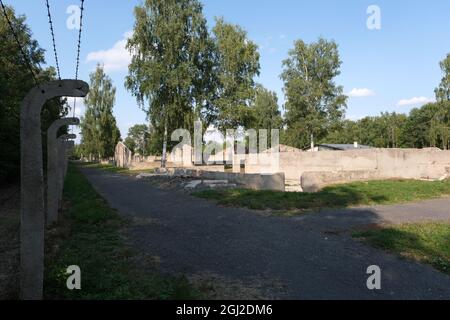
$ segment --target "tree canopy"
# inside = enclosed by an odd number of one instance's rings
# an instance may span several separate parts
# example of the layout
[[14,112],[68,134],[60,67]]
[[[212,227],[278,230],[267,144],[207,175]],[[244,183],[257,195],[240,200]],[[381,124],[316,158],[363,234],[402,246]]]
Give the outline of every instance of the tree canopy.
[[[0,14],[0,147],[2,154],[0,161],[0,181],[15,180],[19,179],[20,155],[20,104],[28,92],[35,84],[31,73],[27,66],[27,59],[30,64],[33,72],[36,76],[38,83],[55,79],[56,74],[54,68],[43,69],[40,65],[45,63],[44,56],[44,51],[33,37],[31,31],[26,23],[26,17],[16,15],[12,7],[7,6],[6,11],[21,45],[27,57],[22,55],[19,47],[12,34],[9,26],[3,14]],[[67,113],[67,108],[63,99],[53,99],[44,106],[41,116],[41,125],[43,137],[43,150],[46,151],[46,132],[51,123]]]
[[266,129],[270,132],[273,129],[282,129],[283,121],[278,103],[278,98],[275,92],[273,92],[265,88],[261,85],[257,85],[255,89],[255,96],[253,104],[251,106],[251,117],[249,127],[256,130],[262,129]]
[[148,126],[145,124],[138,124],[133,126],[129,129],[127,137],[124,142],[127,147],[135,154],[139,154],[145,156],[149,155],[149,148],[150,134]]
[[211,98],[214,91],[214,72],[213,45],[209,36],[208,31],[200,2],[196,0],[146,0],[143,4],[135,8],[135,24],[133,34],[128,40],[127,47],[132,55],[132,61],[129,67],[129,73],[126,79],[126,85],[146,112],[154,130],[162,135],[165,128],[170,132],[178,128],[185,128],[193,130],[193,121],[199,118],[209,123],[214,111]]
[[113,109],[115,102],[116,89],[113,85],[110,77],[106,75],[102,66],[98,65],[95,71],[90,74],[90,91],[84,100],[86,110],[81,122],[81,130],[82,138],[81,143],[82,147],[82,151],[85,156],[91,155],[95,158],[99,157],[101,159],[110,157],[114,155],[115,146],[120,141],[120,132],[116,124],[116,120],[113,114]]
[[316,42],[308,44],[301,40],[297,40],[294,44],[294,48],[289,51],[289,57],[283,61],[283,71],[280,78],[284,81],[284,90],[286,97],[285,107],[286,111],[285,117],[287,128],[285,135],[285,142],[295,147],[304,147],[308,145],[312,133],[318,141],[324,137],[332,126],[341,121],[345,113],[347,97],[343,93],[343,88],[334,82],[335,78],[340,74],[341,61],[339,56],[338,47],[334,41],[329,41],[321,38]]
[[450,54],[448,54],[444,60],[440,62],[440,67],[442,71],[443,75],[441,82],[438,87],[435,91],[437,101],[440,102],[450,101]]
[[251,112],[250,107],[255,96],[255,84],[254,80],[255,76],[259,75],[260,68],[258,48],[256,44],[247,38],[247,34],[240,26],[226,23],[223,18],[216,19],[216,24],[213,30],[215,44],[217,53],[218,97],[216,103],[218,110],[217,119],[215,123],[221,131],[228,129],[236,129],[241,126],[246,128],[251,120]]

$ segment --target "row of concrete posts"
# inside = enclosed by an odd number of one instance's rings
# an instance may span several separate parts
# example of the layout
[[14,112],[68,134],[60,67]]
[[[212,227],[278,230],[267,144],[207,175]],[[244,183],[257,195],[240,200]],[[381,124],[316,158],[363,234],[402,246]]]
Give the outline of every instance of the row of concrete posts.
[[76,135],[67,135],[57,136],[58,131],[65,126],[80,124],[77,118],[66,118],[55,121],[48,130],[47,135],[48,160],[47,165],[47,184],[44,180],[41,128],[41,111],[46,101],[58,97],[85,97],[89,90],[88,84],[79,80],[60,80],[45,83],[34,87],[27,95],[21,104],[20,132],[21,154],[21,211],[20,254],[21,263],[20,278],[20,290],[21,298],[27,300],[43,299],[44,260],[44,244],[45,226],[49,227],[59,220],[58,212],[62,204],[63,181],[67,172],[69,151],[74,147],[74,142],[69,140],[74,139]]

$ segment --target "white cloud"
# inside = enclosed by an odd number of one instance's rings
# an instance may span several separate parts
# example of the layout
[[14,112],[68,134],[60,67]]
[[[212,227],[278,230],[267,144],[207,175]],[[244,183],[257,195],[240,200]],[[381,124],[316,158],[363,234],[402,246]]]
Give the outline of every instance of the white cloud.
[[433,99],[422,96],[420,97],[415,97],[408,99],[403,99],[398,102],[398,106],[405,106],[422,105],[436,101]]
[[365,97],[374,96],[375,94],[376,93],[372,90],[367,88],[353,88],[348,94],[348,96],[353,97],[359,98],[360,97]]
[[92,52],[87,55],[86,62],[95,62],[103,64],[106,72],[126,70],[131,61],[131,56],[129,52],[126,48],[127,39],[132,35],[132,32],[126,32],[123,39],[115,43],[113,47],[109,49]]

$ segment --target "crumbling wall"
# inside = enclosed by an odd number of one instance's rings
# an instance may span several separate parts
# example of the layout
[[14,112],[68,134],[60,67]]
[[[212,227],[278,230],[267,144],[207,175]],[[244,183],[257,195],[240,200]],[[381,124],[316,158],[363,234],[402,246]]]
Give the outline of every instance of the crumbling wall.
[[203,171],[203,170],[174,168],[166,170],[170,175],[179,176],[184,176],[197,178],[200,180],[204,179],[213,180],[226,180],[231,183],[239,184],[246,188],[257,190],[285,191],[285,178],[283,173],[269,174],[247,174],[227,172]]
[[131,166],[132,160],[132,153],[128,147],[120,141],[116,146],[115,150],[114,161],[116,166],[122,168],[128,168]]
[[[445,178],[449,175],[450,167],[450,151],[445,151],[435,148],[427,149],[369,149],[340,151],[301,152],[303,153],[283,152],[279,153],[279,166],[278,171],[284,173],[287,180],[294,180],[299,181],[305,173],[316,172],[315,180],[323,177],[323,184],[331,184],[335,182],[347,182],[364,179],[427,179],[436,180]],[[252,164],[246,159],[246,173],[258,173],[273,172],[273,168],[266,164]],[[270,163],[271,154],[259,156],[266,157],[262,162]],[[341,172],[354,172],[351,174],[345,174]],[[363,171],[366,175],[360,175]]]

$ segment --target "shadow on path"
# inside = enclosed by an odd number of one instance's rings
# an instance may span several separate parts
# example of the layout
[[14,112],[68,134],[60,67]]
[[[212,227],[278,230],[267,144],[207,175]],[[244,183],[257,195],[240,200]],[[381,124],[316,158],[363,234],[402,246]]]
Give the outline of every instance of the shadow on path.
[[[450,278],[428,266],[403,260],[355,241],[346,235],[324,233],[322,229],[313,227],[320,222],[309,217],[305,219],[262,216],[245,209],[221,207],[211,202],[180,193],[157,189],[149,184],[134,178],[90,169],[83,171],[96,189],[107,201],[123,215],[149,223],[134,224],[128,232],[129,237],[142,252],[158,257],[165,271],[191,275],[210,273],[249,283],[258,279],[264,283],[280,283],[283,288],[267,286],[267,295],[272,298],[317,299],[450,299]],[[374,264],[380,266],[382,273],[382,291],[372,291],[366,289],[367,267]],[[374,224],[384,220],[377,212],[367,208],[356,211],[362,222]],[[335,226],[340,223],[340,215],[328,213],[328,226]]]

